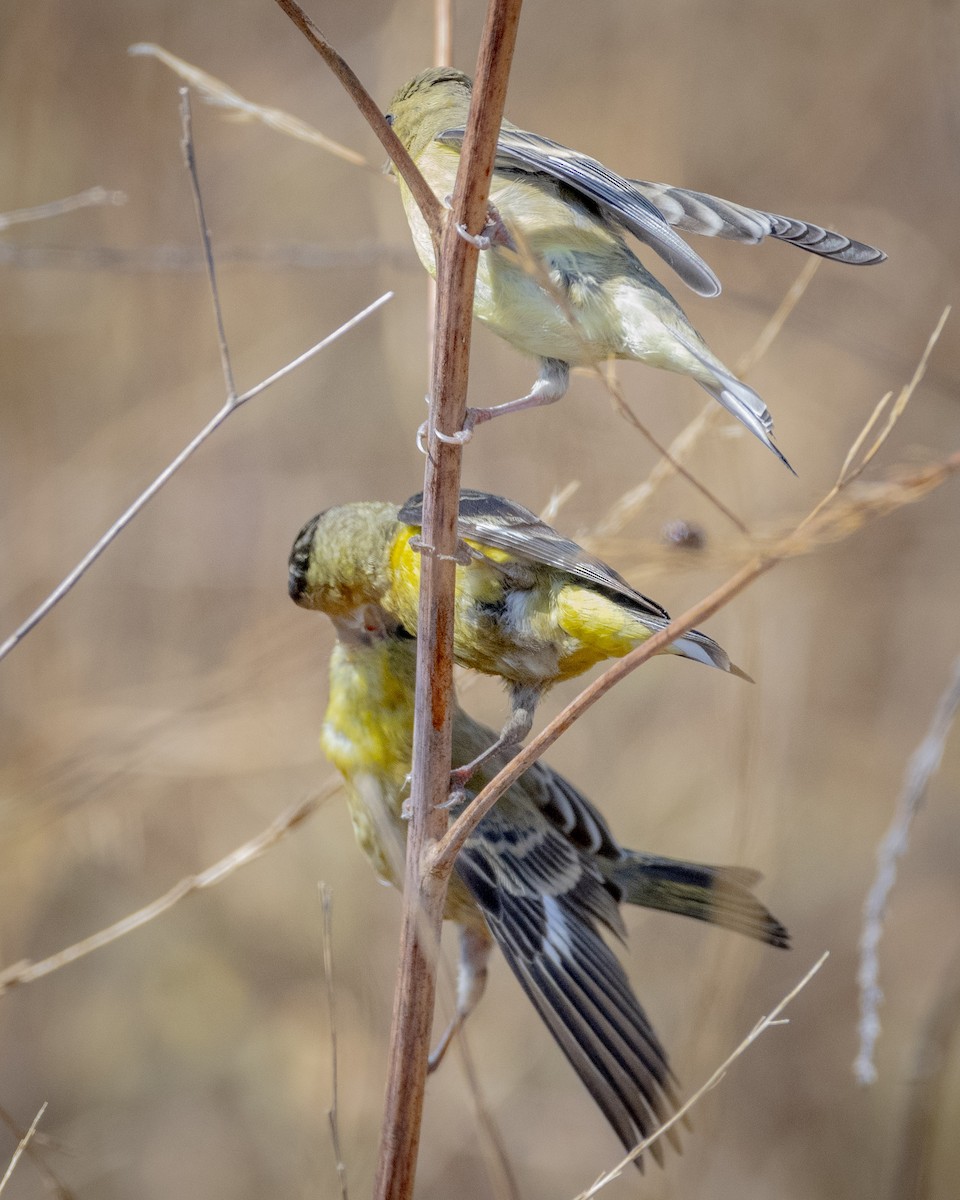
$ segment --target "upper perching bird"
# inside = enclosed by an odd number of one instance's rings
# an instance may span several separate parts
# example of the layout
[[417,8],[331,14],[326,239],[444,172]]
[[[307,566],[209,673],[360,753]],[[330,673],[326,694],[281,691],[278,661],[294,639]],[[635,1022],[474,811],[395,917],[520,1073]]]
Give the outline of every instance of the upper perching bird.
[[[677,1106],[668,1059],[618,960],[601,935],[601,927],[624,939],[625,929],[617,906],[625,902],[701,919],[778,947],[789,946],[788,932],[750,892],[760,876],[743,868],[705,866],[621,848],[601,815],[575,787],[543,763],[536,763],[508,790],[467,841],[456,862],[444,913],[461,927],[456,1016],[430,1059],[437,1066],[451,1038],[482,997],[491,945],[498,944],[528,997],[626,1148],[631,1149]],[[397,885],[402,881],[406,828],[401,812],[411,764],[414,711],[415,642],[396,620],[377,606],[366,604],[332,617],[339,637],[331,658],[329,700],[320,740],[327,755],[345,779],[356,840],[380,876]],[[453,720],[453,762],[479,758],[495,741],[495,735],[455,705]],[[507,760],[494,756],[467,781],[476,794]],[[659,1143],[651,1151],[660,1162]]]
[[[539,699],[552,684],[578,675],[607,658],[621,657],[670,623],[668,612],[633,588],[620,574],[516,503],[486,492],[462,490],[458,526],[464,561],[457,569],[454,655],[461,665],[502,677],[510,690],[511,712],[497,747],[519,743],[528,734]],[[289,594],[299,604],[337,617],[370,603],[380,606],[400,621],[409,633],[416,635],[421,552],[415,547],[422,520],[422,497],[418,493],[401,508],[388,503],[352,503],[324,511],[306,524],[297,537],[290,555]],[[747,678],[713,639],[693,629],[664,650]]]
[[[503,121],[490,191],[491,213],[497,214],[479,260],[474,305],[475,316],[519,349],[541,359],[541,372],[528,396],[490,408],[468,410],[465,437],[474,424],[500,414],[556,401],[567,391],[570,366],[592,366],[610,358],[629,359],[691,376],[786,463],[772,436],[772,419],[762,399],[728,370],[708,348],[668,291],[647,271],[625,242],[627,232],[648,245],[699,295],[717,296],[721,286],[711,269],[672,228],[753,243],[770,236],[837,261],[860,265],[883,262],[884,252],[807,222],[741,206],[703,193],[621,178],[596,160]],[[431,188],[441,200],[452,195],[472,89],[470,77],[447,67],[422,71],[395,94],[387,117]],[[436,268],[431,235],[409,190],[400,178],[402,201],[420,260],[432,276]],[[543,265],[555,294],[542,287],[516,250],[528,252]]]

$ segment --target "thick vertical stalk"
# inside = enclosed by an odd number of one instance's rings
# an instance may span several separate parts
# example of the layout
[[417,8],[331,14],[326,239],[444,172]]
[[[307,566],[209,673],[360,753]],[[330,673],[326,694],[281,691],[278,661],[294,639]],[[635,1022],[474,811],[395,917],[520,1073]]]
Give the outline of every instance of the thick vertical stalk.
[[424,872],[425,853],[444,833],[447,815],[437,806],[447,798],[451,757],[452,658],[456,536],[462,448],[437,440],[435,429],[450,435],[462,427],[465,415],[473,298],[478,251],[456,233],[458,222],[477,232],[485,225],[491,173],[522,0],[490,0],[457,183],[439,255],[435,345],[432,367],[430,429],[424,485],[423,549],[418,634],[417,692],[412,789],[413,815],[409,831],[400,958],[394,1006],[385,1109],[374,1194],[377,1200],[408,1200],[412,1196],[423,1106],[427,1060],[435,994],[435,961],[449,870],[442,874]]

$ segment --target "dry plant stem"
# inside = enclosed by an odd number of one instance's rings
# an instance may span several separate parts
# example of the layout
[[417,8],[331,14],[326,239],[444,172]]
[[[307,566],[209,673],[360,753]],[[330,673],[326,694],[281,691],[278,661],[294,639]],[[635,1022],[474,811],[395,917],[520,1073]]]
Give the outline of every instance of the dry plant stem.
[[38,962],[23,961],[0,971],[0,996],[20,985],[30,983],[112,943],[147,924],[168,911],[189,895],[217,885],[237,870],[258,858],[314,813],[326,800],[340,789],[342,781],[334,778],[315,795],[290,807],[279,815],[267,828],[200,873],[185,877],[158,899],[94,934]]
[[897,864],[908,848],[911,825],[925,797],[931,779],[940,766],[947,738],[960,705],[960,657],[955,663],[951,679],[936,707],[927,733],[909,761],[893,820],[877,851],[877,872],[864,906],[864,920],[860,940],[860,967],[858,973],[860,997],[859,1050],[853,1069],[858,1082],[863,1085],[874,1083],[878,1079],[873,1055],[880,1030],[879,1007],[883,1000],[879,981],[879,946],[890,892],[896,880]]
[[125,204],[127,200],[126,194],[120,191],[110,191],[100,186],[96,186],[85,191],[59,200],[27,208],[0,213],[0,232],[15,224],[52,218],[85,207],[112,205],[117,206]]
[[108,530],[80,562],[0,647],[0,661],[26,636],[69,591],[126,526],[189,458],[238,408],[338,338],[391,298],[392,293],[387,293],[315,346],[242,395],[236,394],[220,304],[211,241],[205,218],[192,138],[192,123],[187,89],[181,89],[181,142],[192,189],[217,327],[219,347],[227,394],[224,406]]
[[938,994],[919,1034],[908,1084],[908,1099],[902,1134],[898,1141],[898,1163],[890,1193],[891,1200],[922,1200],[932,1194],[930,1183],[931,1162],[936,1148],[938,1127],[946,1132],[945,1114],[950,1112],[948,1093],[952,1052],[957,1048],[960,1031],[960,951],[946,968]]
[[171,462],[110,527],[78,564],[31,614],[0,646],[0,661],[41,621],[72,588],[122,531],[192,455],[235,411],[338,339],[392,298],[393,292],[388,292],[321,341],[264,380],[223,407]]
[[323,922],[323,966],[329,1016],[331,1051],[331,1104],[328,1114],[340,1190],[341,1200],[348,1200],[346,1169],[341,1147],[338,1118],[338,1042],[337,1035],[333,962],[332,923],[332,900],[330,891],[326,883],[321,883],[319,888]]
[[960,451],[907,477],[876,485],[862,497],[831,513],[831,506],[881,448],[922,379],[926,366],[950,310],[943,313],[909,382],[904,386],[880,434],[866,452],[860,455],[867,436],[879,418],[885,401],[878,405],[845,458],[836,484],[789,535],[768,551],[757,556],[710,595],[609,668],[570,703],[538,736],[525,746],[468,806],[433,850],[429,870],[447,873],[469,834],[512,783],[587,709],[630,672],[716,611],[782,559],[808,553],[819,543],[846,538],[873,516],[882,515],[917,500],[960,469]]
[[3,1192],[21,1156],[32,1138],[47,1107],[46,1100],[38,1111],[30,1127],[19,1143],[15,1151],[0,1183],[0,1195]]
[[521,1200],[519,1187],[500,1132],[482,1094],[467,1036],[465,1027],[461,1027],[457,1034],[456,1041],[468,1087],[474,1102],[480,1148],[485,1160],[495,1200]]
[[377,1200],[407,1200],[412,1195],[420,1133],[435,988],[435,961],[449,872],[425,871],[422,852],[443,833],[447,815],[439,806],[448,796],[451,755],[453,612],[461,458],[461,447],[439,440],[437,432],[452,436],[462,428],[465,414],[473,299],[477,264],[477,249],[457,234],[457,224],[478,232],[486,221],[489,187],[521,6],[520,0],[489,0],[475,83],[449,220],[441,243],[438,267],[437,334],[432,373],[427,462],[425,472],[415,716],[411,798],[413,814],[408,837],[400,959],[394,1003],[385,1108],[374,1193]]
[[207,224],[197,168],[192,132],[192,115],[188,87],[180,88],[181,147],[191,184],[196,216],[203,249],[205,266],[213,304],[220,356],[226,389],[227,402],[230,407],[235,406],[237,397],[231,360],[227,343],[216,275],[216,270],[209,228]]
[[452,13],[452,0],[434,0],[434,66],[445,67],[452,65],[453,18]]
[[674,472],[680,475],[699,492],[746,537],[750,538],[750,531],[744,522],[711,491],[703,484],[673,455],[670,450],[657,440],[651,432],[639,419],[623,397],[618,386],[599,371],[600,376],[611,395],[618,411],[622,417],[645,437],[662,457],[660,461],[668,463]]
[[820,544],[843,539],[861,527],[871,517],[883,515],[921,498],[960,470],[960,451],[944,460],[924,468],[913,475],[876,486],[861,499],[851,502],[828,521],[829,511],[815,525],[807,516],[792,534],[765,553],[754,558],[717,589],[626,656],[618,660],[584,690],[535,738],[526,744],[456,820],[432,852],[429,865],[430,871],[448,872],[468,836],[505,791],[556,741],[567,728],[617,683],[680,636],[707,619],[766,572],[785,559],[808,553]]
[[[703,435],[720,421],[725,411],[712,401],[672,440],[667,452],[655,466],[645,481],[622,496],[595,529],[595,535],[602,537],[620,533],[629,520],[634,518],[658,487],[677,472],[677,465],[688,458]],[[806,291],[821,261],[811,257],[785,295],[779,306],[767,322],[752,346],[735,366],[734,373],[742,380],[767,351]]]
[[448,873],[468,837],[505,791],[586,711],[621,680],[676,639],[717,611],[784,557],[774,552],[754,559],[708,596],[610,667],[587,687],[548,724],[540,734],[525,745],[481,792],[451,826],[432,852],[429,865],[431,871]]
[[747,1036],[709,1078],[672,1117],[636,1146],[613,1168],[597,1179],[591,1187],[577,1196],[574,1200],[590,1200],[615,1179],[653,1142],[659,1138],[674,1125],[681,1121],[700,1098],[720,1082],[732,1063],[738,1058],[770,1027],[790,1023],[779,1018],[785,1009],[821,968],[830,954],[826,951],[797,984],[777,1005],[770,1013],[758,1022]]
[[155,44],[139,43],[128,47],[130,56],[147,56],[155,58],[188,83],[210,104],[232,110],[234,115],[249,120],[257,120],[272,129],[317,147],[356,166],[380,174],[380,170],[367,161],[361,154],[332,140],[305,122],[279,109],[259,105],[246,99],[224,82]]
[[439,244],[444,225],[442,206],[420,173],[407,151],[386,121],[383,114],[351,68],[329,42],[313,22],[293,0],[275,0],[279,6],[300,30],[345,88],[379,140],[409,188],[430,230],[435,244]]
[[[74,1194],[68,1189],[46,1163],[40,1153],[36,1144],[31,1141],[26,1144],[24,1151],[33,1164],[45,1177],[48,1183],[50,1192],[60,1200],[75,1200]],[[0,1106],[0,1120],[20,1143],[25,1139],[27,1132],[12,1117],[7,1111]]]

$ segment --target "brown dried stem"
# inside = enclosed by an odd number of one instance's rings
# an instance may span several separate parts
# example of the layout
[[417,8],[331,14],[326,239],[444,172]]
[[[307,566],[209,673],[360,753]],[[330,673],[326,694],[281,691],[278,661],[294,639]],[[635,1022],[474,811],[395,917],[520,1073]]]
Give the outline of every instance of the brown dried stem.
[[309,799],[297,802],[283,812],[264,830],[200,873],[182,879],[159,898],[142,908],[126,915],[118,921],[38,962],[21,961],[0,972],[0,996],[17,986],[35,981],[121,938],[164,914],[189,895],[217,885],[238,869],[257,859],[311,815],[343,785],[337,777]]
[[407,151],[387,122],[384,116],[355,73],[313,22],[293,0],[275,0],[321,56],[347,91],[379,140],[412,193],[428,226],[435,244],[439,244],[444,226],[444,214],[441,204],[426,182]]
[[588,686],[488,784],[448,830],[431,854],[430,871],[448,873],[463,844],[498,799],[580,716],[616,684],[673,641],[717,612],[759,577],[785,559],[808,553],[820,545],[848,537],[868,520],[918,500],[960,470],[960,450],[947,458],[906,476],[896,476],[875,485],[863,485],[859,493],[844,504],[831,507],[820,502],[787,538],[755,557],[716,590],[613,665]]
[[414,750],[411,796],[413,816],[409,833],[399,965],[392,1024],[386,1099],[374,1195],[379,1200],[407,1200],[412,1195],[420,1133],[435,990],[435,961],[450,866],[446,872],[424,870],[424,850],[443,834],[447,814],[439,806],[448,795],[451,752],[453,613],[461,460],[461,446],[442,439],[462,429],[465,413],[477,250],[457,234],[457,225],[479,231],[486,221],[490,181],[522,0],[490,0],[476,72],[476,79],[452,205],[439,251],[438,294],[425,479]]

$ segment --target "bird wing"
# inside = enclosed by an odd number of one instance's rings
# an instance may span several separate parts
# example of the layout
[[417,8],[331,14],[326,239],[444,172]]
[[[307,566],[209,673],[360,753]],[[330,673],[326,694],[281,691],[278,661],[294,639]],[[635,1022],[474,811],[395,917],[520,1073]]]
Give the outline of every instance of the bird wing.
[[747,207],[712,195],[659,183],[629,179],[628,186],[655,205],[670,225],[697,234],[735,240],[754,245],[771,236],[828,259],[854,265],[870,265],[882,262],[888,257],[883,251],[812,223]]
[[[603,210],[606,215],[653,249],[694,292],[707,297],[717,296],[722,288],[710,266],[678,236],[653,202],[630,182],[611,171],[598,161],[544,137],[506,125],[501,130],[497,145],[497,166],[548,175],[571,188]],[[436,139],[440,143],[460,148],[466,131],[461,127],[441,132]]]
[[617,862],[624,856],[625,852],[617,841],[603,816],[587,798],[570,782],[540,760],[531,765],[517,783],[554,828],[558,830],[568,842],[587,855]]
[[[502,813],[499,806],[483,819],[459,855],[455,869],[482,911],[497,942],[520,983],[559,1045],[626,1148],[630,1149],[661,1123],[677,1104],[666,1054],[635,996],[623,968],[598,931],[600,923],[620,932],[619,914],[598,873],[535,811],[514,806]],[[663,1156],[657,1143],[651,1151],[658,1162]]]
[[[503,551],[523,561],[553,567],[589,584],[622,597],[645,614],[669,622],[669,614],[658,604],[635,589],[611,567],[556,531],[523,506],[503,497],[472,489],[462,489],[460,499],[458,530],[460,537]],[[399,509],[398,521],[418,528],[422,523],[422,493],[417,493]]]

